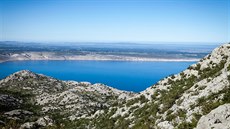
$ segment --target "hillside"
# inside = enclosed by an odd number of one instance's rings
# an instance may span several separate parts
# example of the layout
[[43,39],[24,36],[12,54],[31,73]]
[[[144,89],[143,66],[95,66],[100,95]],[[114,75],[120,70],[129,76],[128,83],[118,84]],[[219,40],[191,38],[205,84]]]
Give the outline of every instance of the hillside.
[[176,128],[181,129],[198,128],[196,129],[211,128],[220,128],[224,129],[230,128],[230,44],[225,44],[213,50],[213,51],[198,62],[182,72],[178,74],[167,77],[163,79],[154,85],[139,93],[133,93],[119,90],[100,84],[91,84],[87,82],[62,81],[49,77],[31,72],[26,70],[15,73],[0,81],[0,127],[31,128],[83,128],[96,128],[100,129],[117,128],[149,129],[150,128],[171,129]]
[[[7,125],[12,123],[10,122],[14,122],[13,124],[19,123],[23,123],[28,121],[32,121],[41,118],[46,117],[52,121],[57,118],[62,117],[70,120],[88,116],[94,113],[98,110],[104,109],[117,103],[123,103],[126,99],[135,95],[134,93],[123,91],[118,90],[111,87],[100,84],[91,84],[88,82],[62,81],[49,77],[42,75],[36,74],[27,70],[23,70],[15,73],[0,81],[0,95],[1,123],[5,123]],[[34,123],[26,123],[32,126]]]

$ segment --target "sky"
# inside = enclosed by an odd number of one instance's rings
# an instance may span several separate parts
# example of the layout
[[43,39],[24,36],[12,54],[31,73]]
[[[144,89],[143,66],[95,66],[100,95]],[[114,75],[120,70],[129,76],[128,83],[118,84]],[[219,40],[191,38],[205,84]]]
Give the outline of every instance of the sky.
[[230,0],[0,0],[0,41],[33,41],[56,42],[77,42],[81,41],[98,42],[117,42],[121,41],[130,42],[230,42]]

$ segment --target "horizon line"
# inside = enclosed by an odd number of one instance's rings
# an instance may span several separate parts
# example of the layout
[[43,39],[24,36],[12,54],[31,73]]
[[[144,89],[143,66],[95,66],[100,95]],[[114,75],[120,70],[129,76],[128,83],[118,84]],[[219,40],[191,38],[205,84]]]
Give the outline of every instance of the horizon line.
[[194,44],[198,43],[213,44],[222,44],[229,43],[230,41],[222,41],[224,42],[218,41],[211,41],[213,42],[205,41],[31,41],[33,40],[29,41],[25,41],[13,40],[0,40],[0,42],[13,42],[30,43],[52,43],[50,44],[55,43],[125,43],[129,44],[127,43],[138,44],[156,44],[163,43],[168,44],[166,43],[171,44],[180,44],[187,43],[192,44],[190,43]]

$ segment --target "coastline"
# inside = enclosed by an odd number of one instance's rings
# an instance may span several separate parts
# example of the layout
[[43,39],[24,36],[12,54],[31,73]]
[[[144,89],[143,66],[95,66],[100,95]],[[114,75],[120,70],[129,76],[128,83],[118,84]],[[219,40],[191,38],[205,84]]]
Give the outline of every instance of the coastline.
[[68,59],[63,59],[51,58],[47,59],[43,58],[45,59],[12,59],[4,60],[0,60],[0,63],[8,62],[13,61],[128,61],[133,62],[131,61],[147,62],[195,62],[200,60],[198,59],[174,59],[158,58],[145,58],[129,59],[107,59],[103,58],[99,59],[91,58],[84,58]]
[[0,63],[11,61],[23,61],[30,60],[34,61],[39,60],[68,60],[85,61],[89,60],[98,61],[142,61],[163,62],[195,62],[200,60],[200,58],[195,58],[177,57],[172,58],[168,57],[164,57],[160,58],[154,57],[133,56],[121,55],[108,55],[110,54],[105,55],[101,54],[97,54],[93,53],[94,54],[77,55],[71,54],[72,55],[59,54],[51,52],[30,52],[26,53],[19,53],[7,55],[1,55],[2,59],[0,59]]

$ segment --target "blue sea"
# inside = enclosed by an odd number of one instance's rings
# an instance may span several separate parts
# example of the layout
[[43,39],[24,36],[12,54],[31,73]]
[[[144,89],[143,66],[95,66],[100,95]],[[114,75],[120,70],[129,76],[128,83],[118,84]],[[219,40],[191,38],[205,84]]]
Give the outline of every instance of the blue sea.
[[105,84],[121,90],[125,90],[129,91],[138,92],[142,91],[156,83],[156,82],[169,75],[178,73],[182,71],[195,62],[146,62],[124,61],[14,61],[8,62],[0,63],[0,80],[11,74],[20,70],[30,70],[33,72],[42,74],[53,77],[59,79],[64,80],[87,81],[93,83],[103,83]]

